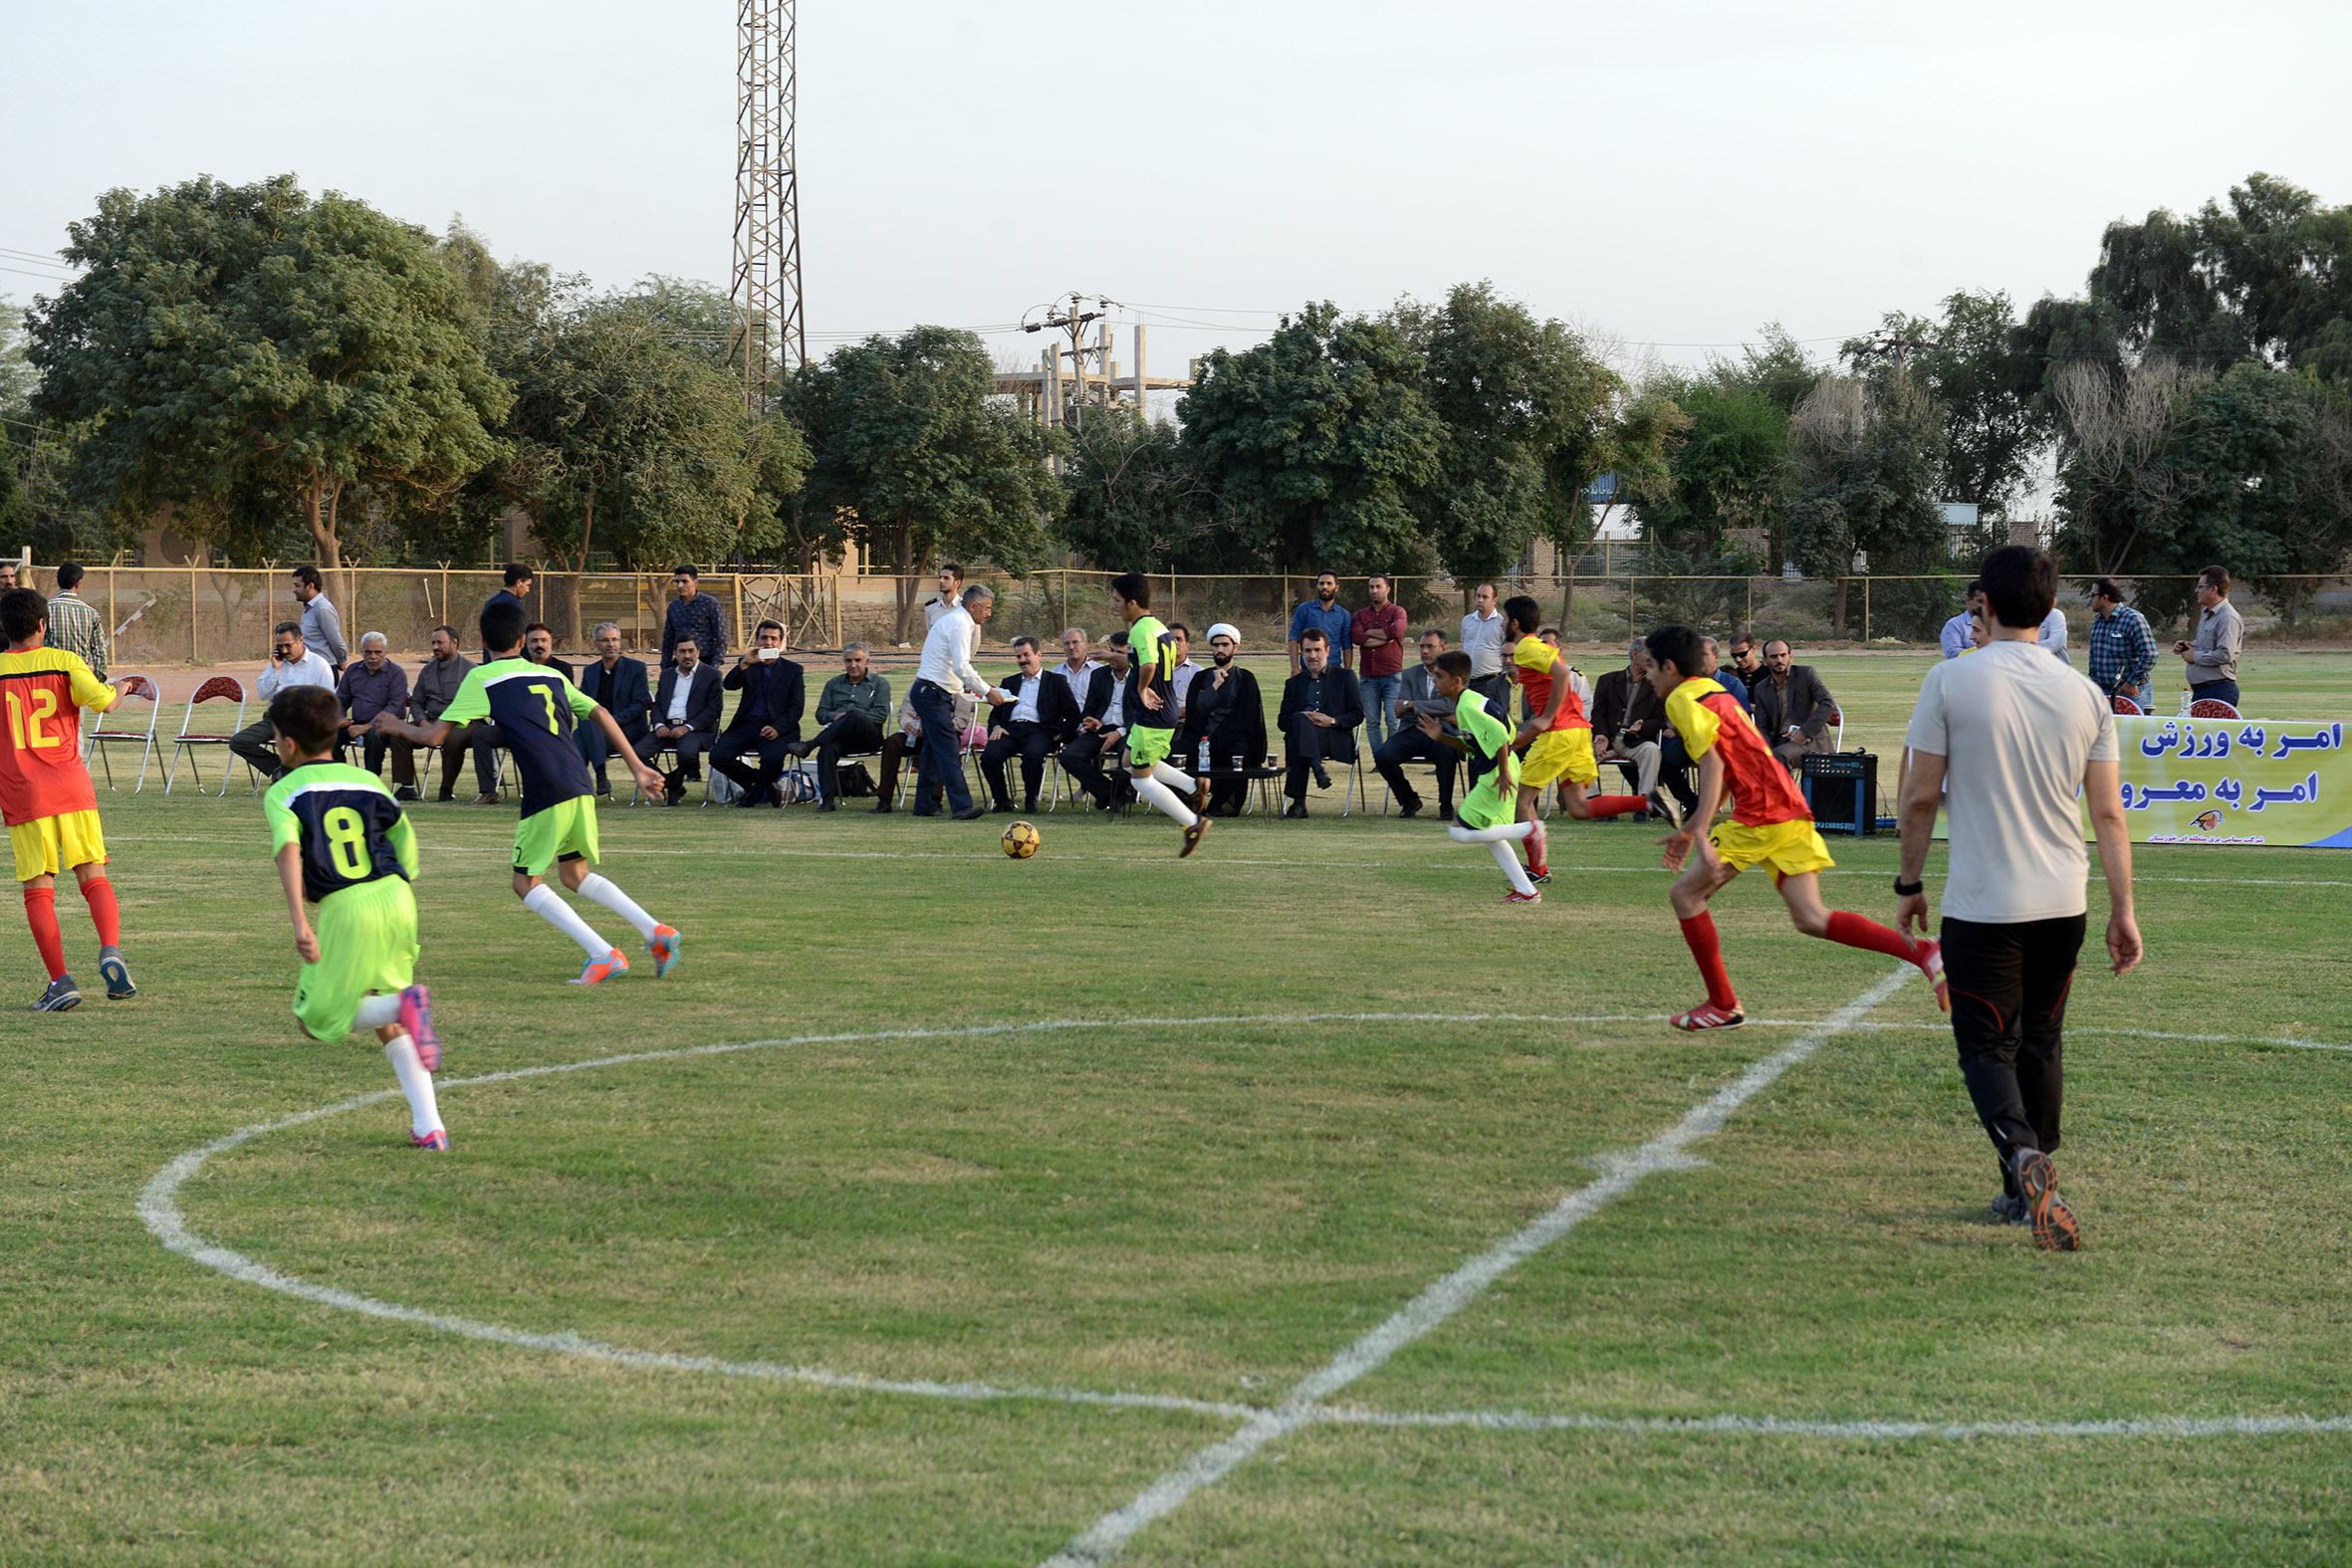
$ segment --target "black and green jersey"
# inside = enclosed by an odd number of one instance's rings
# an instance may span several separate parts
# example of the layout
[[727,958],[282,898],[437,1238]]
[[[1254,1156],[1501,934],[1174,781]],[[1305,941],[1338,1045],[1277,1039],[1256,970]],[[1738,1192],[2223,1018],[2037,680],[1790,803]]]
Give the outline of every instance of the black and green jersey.
[[[1179,720],[1172,676],[1179,659],[1173,634],[1157,618],[1146,613],[1129,626],[1130,669],[1126,705],[1129,727],[1175,729]],[[1141,692],[1147,688],[1158,693],[1163,705],[1155,711],[1141,701]]]
[[574,735],[578,724],[597,712],[595,701],[554,669],[513,656],[469,669],[441,719],[462,725],[487,717],[496,722],[502,741],[514,758],[522,783],[521,816],[529,817],[563,801],[592,794],[593,783]]
[[317,760],[298,767],[278,780],[264,796],[264,814],[271,828],[273,853],[292,843],[300,846],[306,897],[317,903],[344,889],[389,877],[413,880],[418,867],[414,833],[398,803],[375,776],[352,766]]

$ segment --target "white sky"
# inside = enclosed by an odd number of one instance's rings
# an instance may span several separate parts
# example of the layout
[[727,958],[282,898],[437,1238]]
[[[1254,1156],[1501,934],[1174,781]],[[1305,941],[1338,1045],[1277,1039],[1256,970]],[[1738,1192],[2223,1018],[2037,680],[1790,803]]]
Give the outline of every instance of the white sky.
[[[1367,309],[1483,276],[1534,308],[1696,360],[1777,319],[1824,353],[1892,308],[1924,313],[1955,287],[2004,288],[2020,301],[2078,290],[2106,220],[2198,204],[2258,168],[2352,201],[2352,7],[2339,4],[1759,4],[1326,3],[803,0],[799,60],[803,234],[811,346],[923,322],[985,329],[1074,288],[1143,307],[1157,372],[1220,341],[1241,345],[1309,297]],[[11,5],[0,69],[0,291],[26,302],[69,223],[114,184],[145,189],[205,172],[237,182],[287,170],[437,230],[461,212],[497,249],[619,286],[651,272],[728,282],[733,194],[734,6],[536,0],[157,3]],[[1040,340],[996,332],[992,343],[1033,356]]]

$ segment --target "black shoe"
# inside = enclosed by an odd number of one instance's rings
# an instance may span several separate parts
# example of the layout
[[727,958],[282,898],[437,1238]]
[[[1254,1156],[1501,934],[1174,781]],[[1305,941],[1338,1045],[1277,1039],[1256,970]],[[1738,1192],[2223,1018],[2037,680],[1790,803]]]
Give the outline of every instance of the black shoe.
[[71,1010],[81,1003],[82,996],[72,977],[68,975],[50,983],[41,998],[31,1005],[29,1009],[38,1012]]
[[826,796],[822,798],[817,808],[819,812],[823,813],[835,812],[837,808],[835,798],[831,796]]
[[446,789],[439,792],[435,797],[437,803],[453,803],[455,799],[455,791]]
[[1332,782],[1326,768],[1318,762],[1310,765],[1311,774],[1318,787],[1328,790],[1332,785]]
[[1302,800],[1292,800],[1286,808],[1283,814],[1285,819],[1304,819],[1309,815]]
[[1038,796],[1032,795],[1027,798],[1022,808],[1023,812],[1034,814],[1040,810],[1040,802]]
[[421,794],[414,785],[400,785],[394,789],[394,797],[396,801],[407,802],[421,800]]
[[892,802],[888,797],[884,795],[872,808],[872,814],[888,814],[894,809]]
[[975,803],[963,809],[953,813],[953,820],[966,821],[981,818],[988,814],[988,808]]
[[683,784],[673,781],[665,786],[664,799],[665,805],[673,807],[680,805],[685,793]]
[[608,796],[611,792],[611,787],[607,779],[599,779],[596,784],[595,793],[599,796]]
[[995,802],[989,807],[991,811],[1002,814],[1014,814],[1018,808],[1009,800],[1000,800]]
[[1411,819],[1418,816],[1422,808],[1422,804],[1417,798],[1400,806],[1398,814],[1400,819]]
[[942,814],[936,806],[927,807],[918,805],[910,810],[909,814],[916,818],[934,818]]
[[2004,1192],[1994,1199],[1990,1209],[1995,1223],[2009,1226],[2028,1226],[2031,1221],[2030,1212],[2022,1199]]

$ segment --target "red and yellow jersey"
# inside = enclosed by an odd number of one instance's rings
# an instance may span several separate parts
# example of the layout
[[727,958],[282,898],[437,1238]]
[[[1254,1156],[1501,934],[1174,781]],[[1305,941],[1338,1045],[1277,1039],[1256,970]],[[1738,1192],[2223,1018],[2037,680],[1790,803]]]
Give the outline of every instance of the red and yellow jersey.
[[1694,762],[1715,749],[1723,760],[1737,823],[1752,826],[1812,819],[1808,806],[1792,780],[1740,704],[1717,681],[1696,677],[1684,681],[1666,698],[1666,717]]
[[18,652],[0,652],[0,820],[11,826],[61,814],[97,808],[92,781],[82,759],[78,712],[84,706],[105,710],[117,701],[116,689],[99,681],[79,654],[61,650],[39,648]]
[[[1517,679],[1525,689],[1531,720],[1539,720],[1550,705],[1553,683],[1552,669],[1563,661],[1558,651],[1534,636],[1526,636],[1514,647],[1513,658]],[[1566,691],[1559,711],[1549,728],[1558,731],[1590,728],[1577,693],[1571,684]]]

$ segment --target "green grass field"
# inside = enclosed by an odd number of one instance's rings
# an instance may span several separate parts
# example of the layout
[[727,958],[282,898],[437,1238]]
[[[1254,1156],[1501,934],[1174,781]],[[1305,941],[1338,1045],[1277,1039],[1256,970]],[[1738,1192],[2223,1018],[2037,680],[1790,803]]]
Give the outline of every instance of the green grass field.
[[[2138,856],[2148,965],[2123,981],[2087,969],[2075,986],[2063,1181],[2090,1247],[2049,1256],[1985,1214],[1998,1180],[1929,994],[1915,979],[1839,1031],[1816,1026],[1889,976],[1886,961],[1796,937],[1763,878],[1727,890],[1717,916],[1754,1027],[1692,1040],[1661,1022],[1700,995],[1643,827],[1555,823],[1546,903],[1506,911],[1492,860],[1424,820],[1227,821],[1189,862],[1160,818],[1048,814],[1037,860],[1007,862],[985,823],[764,811],[607,809],[605,870],[688,937],[679,973],[572,989],[579,952],[516,904],[504,873],[512,809],[422,808],[424,977],[440,998],[449,1157],[412,1154],[397,1097],[261,1137],[210,1160],[177,1194],[192,1231],[292,1277],[448,1317],[665,1355],[906,1380],[1162,1396],[1147,1408],[862,1390],[568,1355],[294,1299],[165,1250],[138,1217],[140,1192],[175,1157],[233,1131],[392,1086],[373,1041],[303,1042],[287,1011],[295,967],[256,800],[102,794],[139,1000],[5,1021],[7,1180],[0,1187],[0,1562],[1039,1563],[1292,1390],[1413,1299],[1796,1040],[1819,1045],[1689,1149],[1704,1163],[1652,1173],[1328,1399],[1336,1418],[1301,1422],[1132,1537],[1121,1563],[2340,1562],[2352,1555],[2352,1434],[1839,1437],[1626,1425],[1711,1418],[1980,1424],[2352,1416],[2352,1008],[2340,994],[2352,859],[2323,852],[2145,849]],[[1856,740],[1891,756],[1923,659],[1823,658]],[[2337,714],[2352,656],[2292,655],[2247,672],[2265,715]],[[1842,845],[1829,901],[1884,917],[1896,849],[1889,837]],[[468,1085],[479,1074],[759,1039],[777,1044]],[[1604,1418],[1584,1431],[1375,1423],[1451,1413]],[[31,942],[8,917],[0,970],[12,1006],[39,990]],[[80,899],[60,893],[75,962],[92,946]]]

